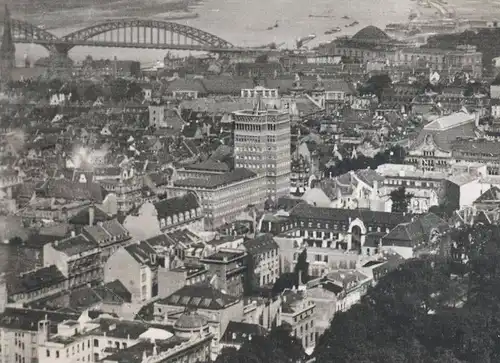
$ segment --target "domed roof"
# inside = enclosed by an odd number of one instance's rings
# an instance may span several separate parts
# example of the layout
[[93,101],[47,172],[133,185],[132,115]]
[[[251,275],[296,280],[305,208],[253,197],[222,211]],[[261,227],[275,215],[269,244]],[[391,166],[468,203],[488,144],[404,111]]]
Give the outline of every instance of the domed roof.
[[373,26],[367,26],[356,33],[352,38],[353,40],[368,41],[383,41],[390,40],[390,37],[383,31],[377,27]]
[[191,311],[183,314],[178,318],[174,325],[174,328],[182,330],[197,330],[207,325],[209,320],[205,317],[195,312]]

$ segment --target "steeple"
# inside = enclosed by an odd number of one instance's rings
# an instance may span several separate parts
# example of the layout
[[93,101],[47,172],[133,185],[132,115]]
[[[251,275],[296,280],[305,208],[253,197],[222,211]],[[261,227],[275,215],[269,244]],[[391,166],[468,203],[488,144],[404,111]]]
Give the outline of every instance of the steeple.
[[15,46],[12,38],[11,21],[10,12],[7,5],[5,5],[4,18],[4,26],[3,31],[2,42],[0,46],[0,52],[3,59],[7,53],[15,53]]
[[6,4],[5,7],[4,18],[3,31],[2,42],[0,46],[0,77],[2,82],[6,82],[10,80],[11,76],[11,72],[15,65],[15,46],[12,37],[11,21],[10,12]]

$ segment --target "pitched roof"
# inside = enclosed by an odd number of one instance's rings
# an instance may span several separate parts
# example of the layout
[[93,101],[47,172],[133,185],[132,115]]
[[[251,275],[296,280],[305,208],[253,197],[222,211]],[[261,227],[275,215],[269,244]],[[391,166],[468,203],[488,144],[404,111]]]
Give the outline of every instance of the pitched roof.
[[207,161],[199,162],[200,163],[186,165],[185,168],[187,170],[201,170],[206,171],[225,172],[229,171],[229,168],[227,164],[222,162],[218,162],[214,160],[210,159],[205,160]]
[[228,306],[237,303],[239,299],[224,293],[207,284],[196,284],[183,287],[166,298],[162,299],[157,302],[159,304],[172,305],[204,309],[215,310],[223,309]]
[[367,26],[359,31],[354,35],[353,35],[351,39],[359,41],[386,41],[391,39],[386,33],[379,28],[374,26]]
[[464,112],[457,112],[436,119],[424,126],[424,130],[442,131],[457,127],[458,126],[469,123],[474,122],[475,118],[475,115]]
[[478,197],[474,202],[474,204],[479,203],[489,203],[500,204],[500,188],[496,186],[492,186],[485,192]]
[[279,249],[278,245],[271,234],[265,234],[255,237],[257,238],[247,240],[243,242],[243,244],[248,253],[254,256],[257,256],[266,252]]
[[267,330],[261,326],[257,324],[243,322],[229,321],[225,331],[220,341],[232,344],[237,343],[241,344],[248,341],[251,337],[256,336],[263,336],[267,335]]
[[351,219],[351,221],[357,218],[361,219],[366,224],[374,224],[390,226],[395,226],[403,222],[409,221],[412,217],[400,213],[384,212],[364,210],[357,210],[333,208],[324,208],[311,206],[306,203],[301,203],[294,207],[289,214],[291,218],[302,218],[324,220],[328,220],[334,223],[339,223],[348,224]]
[[116,280],[100,286],[92,287],[86,286],[70,292],[70,306],[79,310],[83,310],[94,307],[96,304],[103,303],[119,304],[131,302],[131,294],[119,280]]
[[92,226],[87,226],[83,228],[83,233],[90,239],[100,245],[107,244],[107,242],[120,240],[128,238],[129,232],[115,219],[113,219],[108,221],[102,222]]
[[256,175],[253,171],[243,168],[236,168],[229,172],[222,174],[217,174],[211,175],[204,179],[194,178],[188,178],[179,180],[174,182],[174,186],[179,187],[193,188],[214,189],[255,177]]
[[38,329],[38,322],[45,319],[49,320],[55,326],[59,323],[66,320],[75,320],[79,318],[78,314],[64,313],[41,310],[15,308],[7,307],[4,312],[0,316],[0,326],[10,329],[36,332]]
[[382,245],[388,246],[393,245],[393,246],[414,247],[419,243],[426,242],[430,239],[432,230],[436,230],[440,232],[450,227],[446,224],[446,222],[433,213],[428,213],[411,222],[406,223],[402,223],[397,226],[382,238]]
[[9,295],[25,293],[42,289],[46,287],[50,287],[65,281],[66,279],[59,269],[54,265],[45,267],[24,273],[11,279],[8,279],[8,291]]
[[188,193],[182,196],[165,199],[155,203],[154,204],[158,214],[158,218],[164,218],[171,217],[180,213],[187,212],[200,207],[198,199],[194,193]]
[[125,247],[125,249],[139,264],[144,265],[152,266],[153,264],[151,260],[151,256],[156,255],[156,251],[146,242],[142,241],[138,243],[133,243]]
[[99,245],[95,242],[89,239],[82,234],[80,234],[73,237],[69,237],[69,238],[53,242],[52,247],[57,250],[64,253],[68,256],[72,256],[75,255],[92,250],[93,249],[98,249]]
[[439,148],[445,151],[452,151],[452,144],[459,138],[474,138],[476,137],[474,121],[469,123],[461,124],[455,127],[445,129],[441,130],[437,129],[427,129],[424,127],[419,134],[416,139],[411,148],[414,148],[426,142],[433,142]]
[[80,211],[69,220],[70,224],[83,226],[84,225],[89,225],[90,220],[90,216],[89,214],[90,208],[94,208],[94,214],[93,219],[94,223],[106,221],[113,218],[99,208],[94,206],[90,206],[85,208]]

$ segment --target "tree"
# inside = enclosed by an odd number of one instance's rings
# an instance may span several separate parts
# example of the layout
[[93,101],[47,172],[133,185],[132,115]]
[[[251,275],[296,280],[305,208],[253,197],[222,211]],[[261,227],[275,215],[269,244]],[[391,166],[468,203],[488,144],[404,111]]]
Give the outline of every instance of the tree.
[[404,213],[408,212],[408,208],[410,205],[411,199],[414,195],[410,193],[406,193],[406,190],[404,186],[402,186],[395,190],[390,193],[390,197],[392,202],[392,212]]
[[[302,281],[300,282],[305,283],[308,281],[309,277],[308,273],[309,271],[309,264],[307,261],[307,249],[304,249],[299,255],[297,259],[297,262],[295,266],[294,271],[297,276],[297,281]],[[300,280],[299,277],[299,272],[300,274]]]
[[83,96],[84,100],[92,102],[92,103],[96,101],[98,98],[103,96],[103,93],[101,88],[96,85],[96,84],[93,83],[89,85],[84,89]]
[[122,78],[118,78],[113,80],[110,85],[111,97],[112,101],[118,102],[126,100],[128,92],[128,82]]
[[273,296],[276,296],[280,294],[286,289],[292,289],[293,287],[298,285],[297,273],[293,272],[288,272],[286,273],[282,273],[275,282],[273,286],[272,291]]
[[244,288],[244,295],[247,296],[251,296],[255,292],[256,288],[257,277],[255,272],[256,266],[256,264],[255,257],[249,253],[248,253],[246,257],[246,276],[245,276],[243,288]]
[[143,90],[141,86],[138,83],[134,82],[130,82],[128,85],[126,94],[126,98],[129,99],[138,99],[142,100],[143,96]]

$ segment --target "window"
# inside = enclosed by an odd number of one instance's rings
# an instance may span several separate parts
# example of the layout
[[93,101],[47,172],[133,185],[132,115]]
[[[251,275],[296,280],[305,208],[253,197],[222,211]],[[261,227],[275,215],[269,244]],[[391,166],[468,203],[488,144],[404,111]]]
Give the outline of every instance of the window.
[[56,358],[59,358],[60,357],[60,353],[58,350],[54,353],[56,353]]
[[46,352],[46,357],[50,357],[50,350],[47,349]]
[[99,343],[98,339],[94,339],[94,344],[93,342],[94,347],[99,347]]

